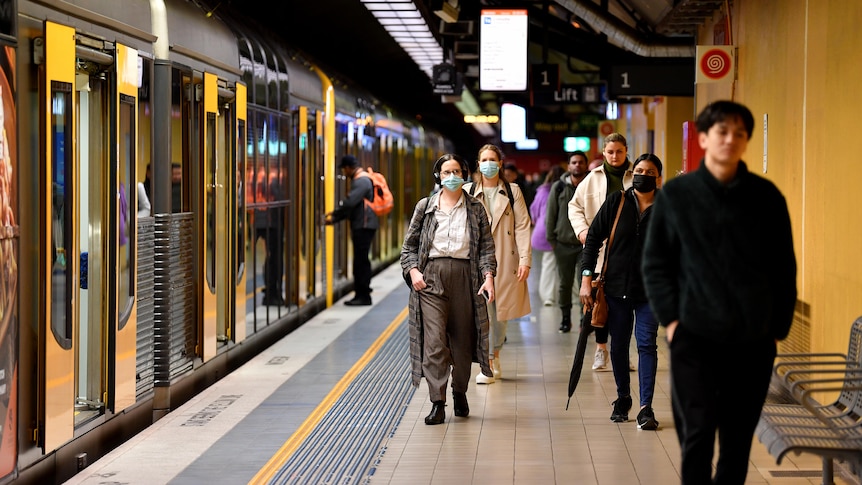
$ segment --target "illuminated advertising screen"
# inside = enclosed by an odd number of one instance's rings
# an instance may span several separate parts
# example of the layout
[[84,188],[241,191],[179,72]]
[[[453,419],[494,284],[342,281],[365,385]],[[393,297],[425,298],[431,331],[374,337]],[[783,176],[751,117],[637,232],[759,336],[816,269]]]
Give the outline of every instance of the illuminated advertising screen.
[[480,17],[480,52],[479,65],[480,91],[526,91],[528,83],[527,45],[528,41],[528,19],[527,10],[516,10],[497,9],[493,10],[482,10]]

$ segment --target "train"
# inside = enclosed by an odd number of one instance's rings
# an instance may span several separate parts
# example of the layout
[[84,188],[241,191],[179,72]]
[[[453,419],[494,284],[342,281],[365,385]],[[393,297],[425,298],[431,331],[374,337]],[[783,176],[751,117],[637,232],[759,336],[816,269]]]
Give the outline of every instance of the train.
[[352,290],[350,241],[347,223],[327,227],[323,219],[347,193],[349,181],[336,173],[336,161],[348,153],[386,177],[395,196],[395,209],[383,219],[371,249],[375,271],[396,260],[415,201],[434,187],[429,166],[439,155],[453,150],[452,142],[432,127],[407,117],[336,72],[326,72],[297,46],[289,46],[247,18],[211,10],[198,0],[0,0],[0,345],[0,484],[61,482],[163,416]]

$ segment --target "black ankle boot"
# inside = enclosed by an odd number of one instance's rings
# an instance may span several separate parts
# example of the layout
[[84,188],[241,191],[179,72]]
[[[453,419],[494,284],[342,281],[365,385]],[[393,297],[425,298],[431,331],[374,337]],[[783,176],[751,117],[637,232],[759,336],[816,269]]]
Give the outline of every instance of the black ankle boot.
[[425,425],[433,425],[442,424],[445,420],[445,401],[434,401],[433,404],[432,409],[429,415],[425,417]]
[[563,315],[559,330],[560,333],[567,333],[571,331],[572,326],[570,313],[563,312]]
[[454,412],[455,416],[462,417],[467,417],[469,414],[469,407],[467,399],[466,394],[461,392],[453,391],[453,402]]

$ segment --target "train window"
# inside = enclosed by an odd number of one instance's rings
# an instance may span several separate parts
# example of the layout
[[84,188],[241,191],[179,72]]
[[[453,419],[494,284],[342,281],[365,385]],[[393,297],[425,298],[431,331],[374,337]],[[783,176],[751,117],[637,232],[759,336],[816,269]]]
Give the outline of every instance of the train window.
[[72,139],[72,84],[58,81],[51,81],[51,105],[52,201],[51,246],[52,244],[50,322],[52,331],[58,343],[65,348],[71,348],[72,330],[71,307],[73,286],[72,281],[71,261],[73,244],[72,207],[73,156]]
[[205,172],[206,181],[205,184],[207,195],[206,199],[207,203],[205,208],[207,215],[206,219],[209,225],[206,229],[206,244],[207,248],[205,265],[206,277],[209,288],[214,292],[216,287],[215,270],[216,248],[215,224],[216,170],[216,117],[215,113],[207,113],[205,149],[206,162],[205,166],[209,168]]
[[236,200],[236,233],[237,237],[236,256],[236,267],[235,269],[237,280],[241,279],[244,268],[245,258],[246,210],[245,203],[246,199],[243,188],[243,177],[246,171],[246,133],[244,120],[238,120],[238,127],[236,145],[236,168],[235,170],[236,178],[235,182],[237,187]]
[[121,93],[119,109],[118,164],[117,168],[118,184],[119,244],[118,253],[118,289],[117,304],[119,328],[123,329],[130,316],[134,299],[134,262],[136,234],[136,222],[137,207],[132,207],[132,203],[137,201],[137,186],[134,175],[135,147],[135,98]]

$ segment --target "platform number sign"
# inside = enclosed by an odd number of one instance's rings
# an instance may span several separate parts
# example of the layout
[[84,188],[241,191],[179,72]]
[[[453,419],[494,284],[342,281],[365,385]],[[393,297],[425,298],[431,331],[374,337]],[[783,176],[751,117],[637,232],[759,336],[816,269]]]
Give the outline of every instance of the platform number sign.
[[534,92],[552,92],[557,91],[560,87],[559,64],[535,64],[531,66],[531,90]]
[[614,99],[627,96],[694,96],[694,67],[692,62],[674,64],[630,65],[612,66],[610,82],[608,84],[608,99]]

